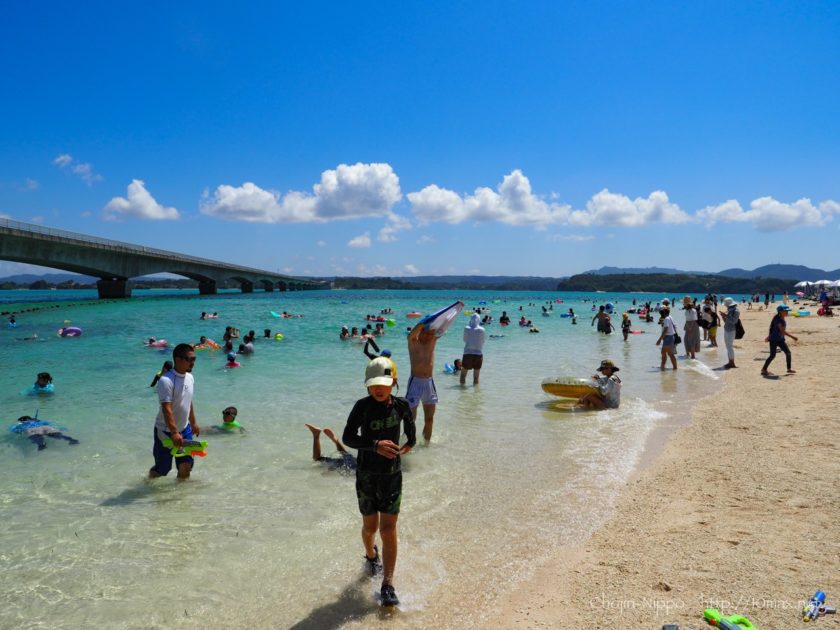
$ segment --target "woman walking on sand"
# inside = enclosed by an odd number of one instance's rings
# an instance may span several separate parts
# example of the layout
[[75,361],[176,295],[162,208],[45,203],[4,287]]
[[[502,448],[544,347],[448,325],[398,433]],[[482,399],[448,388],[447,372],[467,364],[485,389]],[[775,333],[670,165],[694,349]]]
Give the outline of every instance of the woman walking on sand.
[[777,313],[773,318],[770,325],[769,333],[765,340],[770,344],[770,354],[763,366],[761,372],[762,376],[769,376],[768,367],[775,358],[778,349],[782,350],[786,356],[787,374],[793,374],[796,372],[792,368],[792,361],[791,352],[784,338],[789,337],[798,342],[798,338],[787,332],[786,327],[786,315],[790,310],[789,306],[781,305],[777,307]]
[[737,326],[740,319],[740,313],[737,307],[737,304],[732,297],[727,297],[722,301],[727,310],[719,312],[720,316],[724,323],[724,340],[728,358],[728,363],[723,366],[724,369],[736,368],[735,359],[734,344]]
[[689,296],[683,297],[683,309],[685,313],[684,336],[683,341],[687,358],[696,359],[696,353],[700,351],[700,328],[698,322],[698,312]]

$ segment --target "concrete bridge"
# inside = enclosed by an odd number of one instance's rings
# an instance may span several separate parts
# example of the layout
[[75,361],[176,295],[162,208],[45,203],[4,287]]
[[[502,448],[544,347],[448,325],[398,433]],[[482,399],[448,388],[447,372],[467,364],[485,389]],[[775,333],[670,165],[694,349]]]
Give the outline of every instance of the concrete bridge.
[[131,292],[127,283],[130,278],[165,272],[183,276],[198,281],[200,294],[215,294],[219,283],[230,280],[238,281],[244,294],[252,292],[255,286],[262,286],[265,291],[288,291],[329,288],[328,284],[277,274],[270,272],[171,252],[4,219],[0,219],[0,259],[26,263],[70,271],[100,278],[97,284],[99,298],[115,298],[130,297]]

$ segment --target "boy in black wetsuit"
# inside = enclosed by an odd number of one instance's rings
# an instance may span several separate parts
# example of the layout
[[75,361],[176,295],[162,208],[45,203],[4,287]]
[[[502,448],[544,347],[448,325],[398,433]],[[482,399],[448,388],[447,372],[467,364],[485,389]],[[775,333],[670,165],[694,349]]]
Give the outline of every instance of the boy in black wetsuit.
[[[392,584],[398,549],[397,525],[402,493],[402,479],[400,455],[408,453],[416,443],[416,432],[408,401],[390,395],[393,385],[392,364],[389,358],[379,357],[369,362],[365,374],[365,382],[369,395],[356,403],[348,418],[342,439],[345,445],[358,450],[358,463],[356,485],[359,508],[363,518],[362,538],[369,570],[372,576],[382,568],[381,602],[383,606],[396,606],[399,602]],[[383,543],[383,558],[380,564],[378,549],[374,543],[378,529]],[[402,421],[408,442],[399,447]]]

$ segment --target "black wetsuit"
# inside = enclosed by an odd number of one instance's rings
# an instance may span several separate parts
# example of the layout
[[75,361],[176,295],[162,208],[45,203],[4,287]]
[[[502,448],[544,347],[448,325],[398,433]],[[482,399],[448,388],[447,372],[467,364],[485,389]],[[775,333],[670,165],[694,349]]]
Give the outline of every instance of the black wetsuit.
[[407,438],[406,446],[416,445],[416,430],[408,402],[404,399],[391,396],[389,402],[382,404],[370,396],[356,402],[348,418],[341,441],[347,446],[358,450],[358,461],[356,486],[360,512],[364,515],[380,512],[399,514],[402,476],[400,455],[390,459],[375,452],[375,443],[385,439],[399,445],[402,422]]

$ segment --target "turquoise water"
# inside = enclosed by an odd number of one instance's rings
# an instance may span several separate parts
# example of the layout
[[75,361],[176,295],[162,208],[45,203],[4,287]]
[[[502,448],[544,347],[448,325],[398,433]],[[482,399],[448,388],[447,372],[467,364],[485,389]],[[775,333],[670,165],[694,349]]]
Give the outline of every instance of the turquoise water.
[[[723,351],[703,348],[701,361],[681,361],[678,373],[658,371],[657,325],[633,322],[648,334],[604,336],[591,327],[591,298],[627,309],[633,299],[658,301],[661,295],[458,292],[338,291],[211,296],[185,295],[103,302],[81,299],[92,292],[2,292],[3,311],[13,302],[36,303],[40,293],[78,300],[35,304],[41,309],[18,314],[18,327],[0,329],[0,359],[5,367],[0,392],[5,425],[33,412],[67,429],[81,444],[51,441],[45,452],[7,430],[0,438],[0,499],[5,527],[0,578],[0,627],[78,628],[105,622],[114,627],[356,627],[382,622],[373,595],[379,583],[361,577],[360,521],[352,478],[328,472],[310,460],[312,440],[304,421],[340,431],[355,400],[364,396],[362,345],[338,340],[340,325],[364,326],[364,315],[391,306],[398,322],[378,343],[392,350],[404,384],[409,374],[405,333],[408,311],[430,312],[461,298],[471,308],[486,300],[496,320],[503,310],[518,320],[520,304],[542,332],[490,324],[485,352],[480,388],[462,387],[441,368],[462,353],[461,322],[437,343],[439,404],[433,440],[406,458],[396,586],[403,604],[397,617],[386,621],[399,627],[468,627],[482,624],[484,608],[560,547],[579,542],[606,518],[615,495],[638,462],[649,434],[658,424],[688,412],[693,401],[720,386],[716,373],[707,367],[723,361]],[[179,485],[171,477],[146,483],[157,400],[149,382],[169,354],[142,346],[148,336],[195,343],[202,334],[220,341],[225,325],[258,331],[255,356],[241,358],[243,368],[225,371],[222,351],[197,351],[195,410],[203,428],[219,423],[223,407],[236,404],[245,435],[209,435],[208,457],[198,460],[191,482]],[[589,376],[605,356],[617,361],[624,384],[621,409],[598,413],[569,411],[539,389],[544,376]],[[43,369],[53,374],[56,393],[49,398],[23,395]],[[54,332],[68,322],[85,330],[80,338],[58,338]],[[304,314],[303,319],[273,319],[270,310]],[[541,305],[560,298],[551,317],[541,317]],[[265,327],[285,334],[282,341],[260,338]],[[559,315],[571,306],[579,314],[577,326]],[[219,312],[218,320],[199,320],[200,311]],[[325,455],[334,449],[322,439]]]

